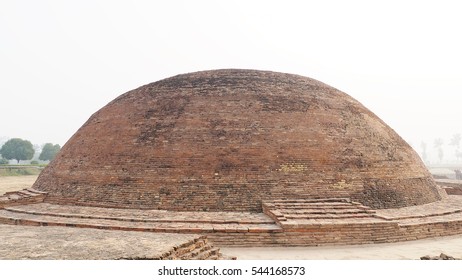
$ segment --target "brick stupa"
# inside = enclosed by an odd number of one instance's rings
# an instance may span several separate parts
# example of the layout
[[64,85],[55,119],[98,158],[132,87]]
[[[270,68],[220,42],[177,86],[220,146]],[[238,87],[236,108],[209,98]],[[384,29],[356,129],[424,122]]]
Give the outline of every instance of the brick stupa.
[[348,198],[375,209],[394,208],[430,203],[441,199],[434,181],[416,153],[401,137],[369,110],[348,95],[316,80],[296,75],[254,70],[216,70],[179,75],[140,87],[120,96],[91,116],[66,144],[53,162],[43,171],[33,187],[48,193],[46,201],[63,204],[142,209],[157,209],[183,211],[262,211],[262,201],[280,199],[319,199],[337,197]]

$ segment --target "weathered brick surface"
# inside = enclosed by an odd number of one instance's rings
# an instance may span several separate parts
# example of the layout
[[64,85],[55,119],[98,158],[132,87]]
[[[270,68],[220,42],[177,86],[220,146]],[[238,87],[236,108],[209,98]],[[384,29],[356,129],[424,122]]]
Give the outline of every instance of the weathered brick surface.
[[462,188],[458,187],[446,187],[445,190],[448,193],[446,194],[453,195],[462,195]]
[[202,235],[141,232],[116,231],[61,227],[35,227],[0,225],[0,260],[16,260],[20,259],[39,260],[102,260],[125,259],[180,259],[187,260],[208,259],[212,260],[226,258],[219,252],[219,248],[215,247]]
[[21,205],[35,203],[39,203],[44,201],[46,193],[30,188],[29,189],[25,189],[18,191],[7,192],[0,196],[0,209],[11,206],[17,205]]
[[75,134],[63,148],[57,157],[41,174],[33,187],[48,192],[47,201],[56,203],[128,208],[198,211],[261,211],[261,201],[271,199],[348,197],[374,208],[393,208],[432,202],[440,199],[435,183],[416,153],[390,128],[376,116],[348,95],[313,79],[294,75],[250,70],[218,70],[181,75],[146,85],[122,95],[94,114]]
[[445,189],[443,190],[449,195],[462,195],[462,181],[460,180],[451,180],[439,179],[441,180],[437,180],[438,185],[443,186],[441,187]]

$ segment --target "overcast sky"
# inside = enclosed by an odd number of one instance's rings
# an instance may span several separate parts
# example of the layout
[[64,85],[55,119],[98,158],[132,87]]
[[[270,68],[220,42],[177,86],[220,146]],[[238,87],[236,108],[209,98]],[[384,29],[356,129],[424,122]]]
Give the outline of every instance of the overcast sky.
[[122,93],[145,84],[178,74],[202,70],[226,68],[247,68],[292,73],[314,78],[348,93],[374,112],[409,142],[419,150],[421,141],[428,142],[431,155],[435,138],[442,137],[447,144],[453,134],[462,133],[462,44],[461,34],[462,16],[458,1],[345,1],[171,1],[12,1],[0,0],[0,139],[15,137],[27,139],[36,144],[48,142],[64,144],[81,125],[97,110]]

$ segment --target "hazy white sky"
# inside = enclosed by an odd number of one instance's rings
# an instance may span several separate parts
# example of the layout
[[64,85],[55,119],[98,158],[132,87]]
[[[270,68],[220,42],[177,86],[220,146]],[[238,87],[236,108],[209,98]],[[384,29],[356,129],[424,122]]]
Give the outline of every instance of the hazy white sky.
[[0,138],[17,137],[30,140],[37,145],[47,142],[64,144],[81,125],[97,110],[121,94],[138,86],[181,73],[220,68],[248,68],[293,73],[317,79],[350,94],[374,112],[419,150],[421,141],[428,141],[430,153],[435,137],[442,137],[447,143],[453,134],[462,132],[462,38],[461,33],[462,19],[459,1],[240,1],[113,1],[44,1],[0,0]]

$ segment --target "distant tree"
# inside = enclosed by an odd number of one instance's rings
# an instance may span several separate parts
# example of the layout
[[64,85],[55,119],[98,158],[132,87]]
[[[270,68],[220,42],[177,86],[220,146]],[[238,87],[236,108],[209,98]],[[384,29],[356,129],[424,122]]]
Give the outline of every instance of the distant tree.
[[434,147],[437,148],[441,147],[444,143],[443,139],[442,138],[438,138],[434,140]]
[[444,156],[444,152],[442,147],[444,143],[442,139],[440,138],[436,138],[434,142],[434,148],[437,149],[438,155],[438,159],[439,157],[440,163],[442,161]]
[[456,150],[455,155],[458,161],[459,160],[462,158],[462,152],[461,152],[458,150]]
[[11,159],[15,159],[19,163],[20,160],[31,160],[34,154],[34,150],[32,145],[30,141],[17,138],[14,138],[9,140],[4,144],[0,150],[0,154],[1,154],[3,158],[10,160]]
[[454,151],[457,159],[458,161],[461,156],[462,158],[462,154],[461,154],[459,149],[460,147],[461,137],[462,139],[461,134],[454,134],[449,144],[449,145],[454,146]]
[[461,134],[454,134],[449,144],[449,145],[454,146],[458,150],[460,147],[461,137],[462,139]]
[[9,161],[8,160],[1,157],[0,158],[0,165],[4,165],[9,163]]
[[444,157],[444,152],[441,146],[439,149],[438,147],[438,157],[440,162],[442,162],[442,161]]
[[423,140],[421,143],[422,153],[422,158],[424,161],[425,162],[427,158],[427,142],[426,144]]
[[49,161],[53,160],[56,155],[60,150],[61,148],[59,144],[52,145],[54,144],[51,143],[46,143],[43,147],[39,157],[39,159],[44,161],[51,160]]
[[33,160],[38,160],[39,154],[40,156],[43,146],[43,145],[34,144],[33,147],[35,151],[33,158]]

